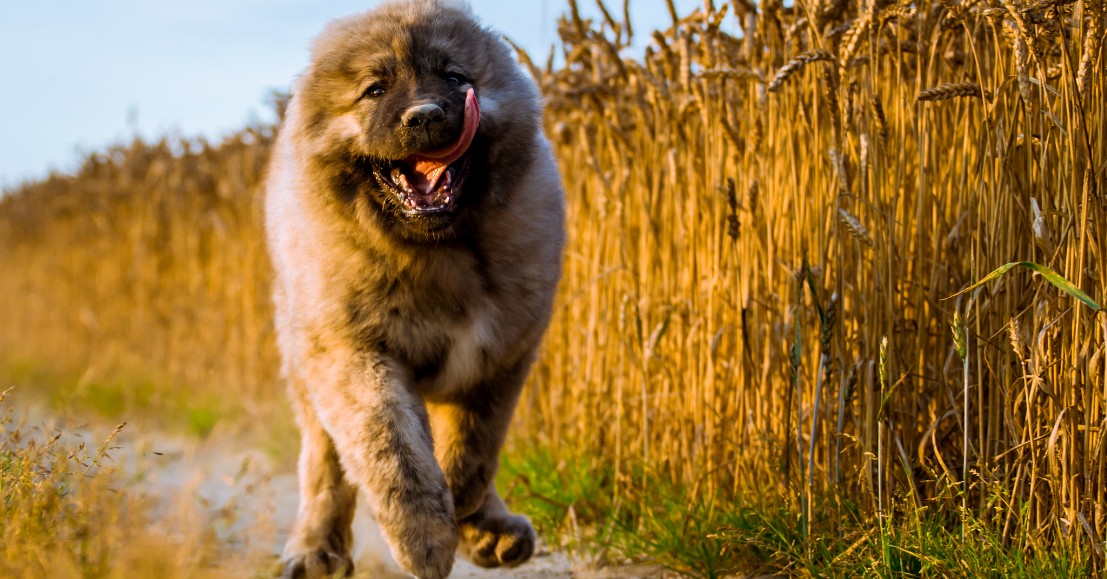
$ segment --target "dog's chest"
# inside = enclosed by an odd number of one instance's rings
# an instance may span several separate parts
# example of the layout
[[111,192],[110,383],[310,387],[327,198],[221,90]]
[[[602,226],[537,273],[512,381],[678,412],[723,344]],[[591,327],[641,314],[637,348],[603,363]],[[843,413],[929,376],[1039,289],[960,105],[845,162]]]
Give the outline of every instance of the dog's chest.
[[486,374],[491,351],[494,345],[495,333],[491,318],[486,312],[475,312],[465,324],[457,326],[448,331],[450,345],[445,356],[445,362],[438,376],[431,377],[430,386],[438,387],[461,386],[468,385],[478,380]]
[[393,299],[367,307],[385,308],[380,319],[384,349],[397,361],[410,370],[416,388],[425,394],[444,393],[475,384],[487,375],[504,331],[498,318],[494,299],[470,270],[469,276],[451,276],[450,283],[428,283],[425,277],[421,283],[400,283],[388,293]]
[[444,393],[475,384],[487,374],[494,349],[497,330],[492,317],[483,306],[474,306],[464,318],[451,320],[428,317],[409,327],[409,331],[402,331],[392,334],[389,347],[404,365],[409,366],[416,388],[425,394]]

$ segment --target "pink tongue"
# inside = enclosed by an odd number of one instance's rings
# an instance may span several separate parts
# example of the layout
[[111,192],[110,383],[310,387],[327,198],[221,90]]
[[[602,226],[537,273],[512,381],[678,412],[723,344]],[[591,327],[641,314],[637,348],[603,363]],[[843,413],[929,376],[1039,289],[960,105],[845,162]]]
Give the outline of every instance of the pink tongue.
[[439,182],[449,165],[461,157],[468,149],[476,132],[480,119],[480,112],[474,90],[470,88],[467,93],[464,110],[463,131],[456,142],[439,149],[425,152],[409,157],[404,160],[414,168],[409,184],[415,189],[425,195],[429,194],[437,188]]

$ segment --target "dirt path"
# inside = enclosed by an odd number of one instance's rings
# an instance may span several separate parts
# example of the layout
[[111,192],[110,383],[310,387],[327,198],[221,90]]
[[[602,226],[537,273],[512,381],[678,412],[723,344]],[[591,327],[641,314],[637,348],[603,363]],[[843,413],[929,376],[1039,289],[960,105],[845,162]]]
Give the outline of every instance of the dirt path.
[[[294,522],[297,505],[297,485],[295,473],[287,467],[281,467],[263,453],[227,439],[232,437],[216,432],[202,441],[190,441],[179,438],[161,437],[155,442],[148,443],[149,449],[138,458],[146,462],[139,467],[149,473],[143,486],[143,492],[171,500],[192,493],[200,505],[206,505],[209,517],[216,520],[234,511],[230,533],[247,533],[257,529],[273,535],[270,549],[277,554],[283,545],[284,535]],[[355,543],[355,565],[361,577],[408,578],[394,561],[372,517],[361,500],[354,523]],[[548,579],[573,577],[572,564],[565,556],[542,549],[528,567],[512,572],[480,569],[459,558],[452,576],[461,578],[534,577]]]
[[[112,442],[107,456],[123,472],[129,490],[153,498],[155,516],[174,516],[217,534],[219,541],[272,554],[274,561],[294,520],[297,506],[297,483],[292,464],[280,464],[239,435],[219,426],[203,440],[160,431],[155,425],[131,421]],[[523,577],[536,579],[658,577],[656,569],[639,567],[597,569],[540,546],[533,560],[516,570],[487,570],[475,566],[459,557],[451,577],[473,579],[507,577]],[[408,577],[395,562],[362,500],[354,522],[356,576],[387,579]],[[42,424],[42,432],[64,432],[65,436],[96,449],[115,426],[74,416],[60,416],[24,406],[25,425]]]

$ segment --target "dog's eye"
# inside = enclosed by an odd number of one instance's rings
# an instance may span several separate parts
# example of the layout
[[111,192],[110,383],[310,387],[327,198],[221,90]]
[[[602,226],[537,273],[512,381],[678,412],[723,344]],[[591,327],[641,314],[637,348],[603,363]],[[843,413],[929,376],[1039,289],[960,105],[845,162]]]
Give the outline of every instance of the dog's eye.
[[364,94],[365,96],[373,98],[377,98],[384,95],[385,91],[385,87],[380,84],[375,84],[367,88]]
[[446,79],[448,84],[452,86],[460,86],[464,82],[463,78],[459,75],[455,74],[449,74]]

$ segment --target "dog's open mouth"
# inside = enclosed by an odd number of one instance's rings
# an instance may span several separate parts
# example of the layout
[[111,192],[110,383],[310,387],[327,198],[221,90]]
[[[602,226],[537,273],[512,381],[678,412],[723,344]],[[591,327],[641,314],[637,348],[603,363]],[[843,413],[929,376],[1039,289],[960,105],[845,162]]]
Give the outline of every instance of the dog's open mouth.
[[381,178],[390,186],[400,205],[406,212],[414,214],[432,214],[451,210],[458,197],[464,177],[467,159],[463,157],[456,162],[445,167],[433,180],[420,173],[409,164],[403,161],[392,162],[389,169],[381,172]]
[[462,131],[456,141],[442,148],[418,153],[401,160],[390,161],[378,167],[379,176],[393,191],[400,205],[407,214],[424,215],[450,212],[456,204],[467,167],[467,153],[475,135],[480,121],[480,114],[474,90],[470,89],[466,96]]

